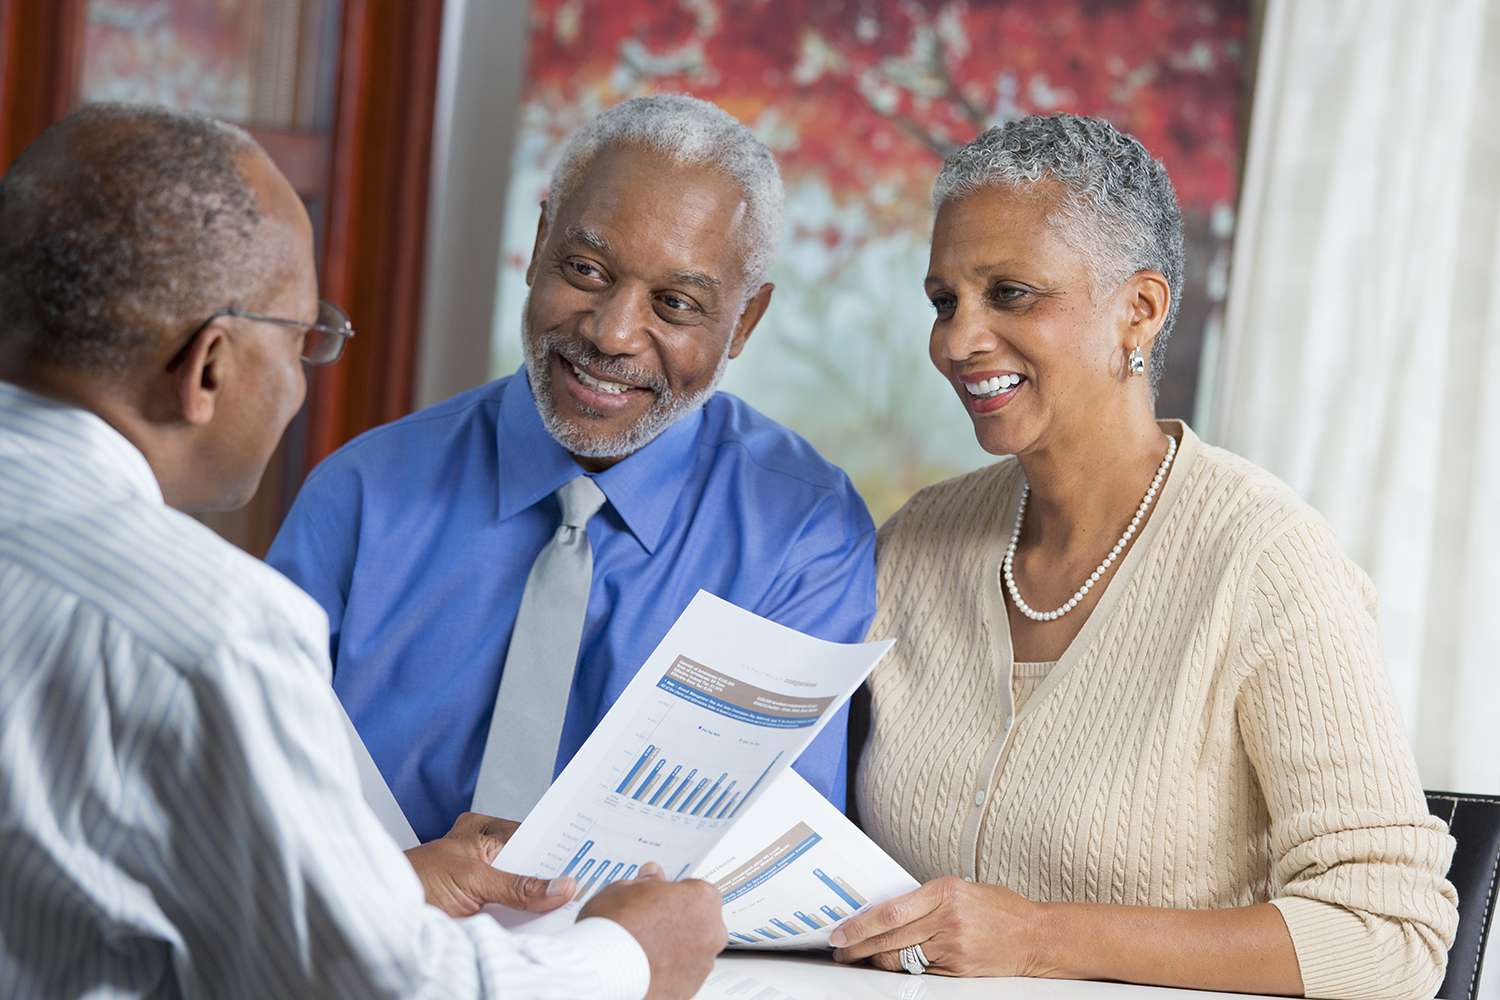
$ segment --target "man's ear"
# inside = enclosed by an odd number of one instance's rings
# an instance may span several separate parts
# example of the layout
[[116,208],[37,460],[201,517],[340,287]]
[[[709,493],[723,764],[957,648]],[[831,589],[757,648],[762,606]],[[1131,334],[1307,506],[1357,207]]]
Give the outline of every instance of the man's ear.
[[201,330],[184,350],[178,364],[171,372],[179,418],[193,426],[204,426],[212,420],[230,369],[230,354],[226,331],[220,320],[215,320]]
[[766,282],[756,291],[744,308],[736,325],[729,351],[729,358],[738,357],[756,326],[768,308],[775,285]]
[[532,285],[539,264],[542,251],[545,244],[548,231],[547,222],[547,210],[548,202],[544,199],[540,204],[540,208],[536,234],[532,254],[525,275],[525,280],[528,287]]

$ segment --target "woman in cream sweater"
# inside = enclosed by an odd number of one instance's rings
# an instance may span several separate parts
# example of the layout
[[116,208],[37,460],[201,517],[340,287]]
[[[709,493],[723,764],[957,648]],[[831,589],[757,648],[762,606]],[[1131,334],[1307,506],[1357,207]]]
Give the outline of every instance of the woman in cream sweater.
[[1313,997],[1425,997],[1439,986],[1457,921],[1454,890],[1444,878],[1454,845],[1428,811],[1381,663],[1371,583],[1343,554],[1326,522],[1265,471],[1198,440],[1185,424],[1153,418],[1154,391],[1182,288],[1183,254],[1179,207],[1164,168],[1136,141],[1097,119],[1037,116],[990,130],[946,160],[935,189],[936,218],[926,290],[935,310],[930,356],[968,410],[981,446],[1006,460],[919,493],[879,532],[879,610],[871,636],[899,641],[871,682],[872,732],[858,769],[858,808],[870,834],[927,885],[850,921],[836,937],[838,959],[954,975],[1056,976]]

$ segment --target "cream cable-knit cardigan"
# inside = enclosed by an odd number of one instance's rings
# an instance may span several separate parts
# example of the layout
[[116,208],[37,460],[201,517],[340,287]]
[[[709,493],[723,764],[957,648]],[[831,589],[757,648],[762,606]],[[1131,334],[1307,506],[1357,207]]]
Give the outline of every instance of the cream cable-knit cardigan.
[[1202,444],[1184,424],[1163,423],[1182,443],[1155,511],[1077,637],[1011,723],[1011,643],[998,569],[1020,497],[1021,469],[1013,458],[919,492],[879,533],[879,608],[870,636],[898,642],[871,680],[873,728],[857,774],[860,815],[872,837],[921,880],[949,874],[1006,886],[1031,899],[1187,908],[1233,907],[1270,900],[1286,918],[1309,997],[1430,997],[1440,983],[1457,921],[1454,890],[1444,877],[1454,848],[1442,822],[1430,816],[1381,662],[1370,580],[1345,557],[1327,524],[1274,477],[1232,454]]

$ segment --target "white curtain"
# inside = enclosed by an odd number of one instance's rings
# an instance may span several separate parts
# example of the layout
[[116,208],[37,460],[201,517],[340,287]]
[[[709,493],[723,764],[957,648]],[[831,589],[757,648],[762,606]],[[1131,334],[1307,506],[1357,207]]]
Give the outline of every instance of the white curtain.
[[1277,473],[1329,518],[1353,557],[1378,585],[1388,669],[1406,716],[1427,787],[1500,793],[1500,288],[1500,3],[1466,0],[1414,5],[1408,0],[1272,1],[1267,8],[1219,379],[1205,409],[1208,436]]
[[[1225,330],[1211,391],[1199,413],[1207,437],[1277,473],[1330,520],[1351,555],[1378,584],[1387,665],[1428,788],[1500,793],[1500,170],[1500,3],[1466,0],[1414,4],[1409,0],[1272,0],[1267,4]],[[1500,957],[1492,946],[1482,995],[1500,999]]]

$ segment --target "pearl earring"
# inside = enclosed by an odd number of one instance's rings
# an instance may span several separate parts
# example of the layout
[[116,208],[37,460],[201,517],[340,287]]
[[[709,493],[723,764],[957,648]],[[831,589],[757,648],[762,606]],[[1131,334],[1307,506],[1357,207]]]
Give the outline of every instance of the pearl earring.
[[1129,355],[1127,364],[1129,372],[1131,376],[1139,376],[1145,373],[1146,365],[1146,361],[1139,347],[1133,347]]

